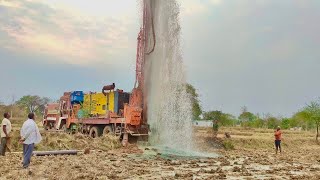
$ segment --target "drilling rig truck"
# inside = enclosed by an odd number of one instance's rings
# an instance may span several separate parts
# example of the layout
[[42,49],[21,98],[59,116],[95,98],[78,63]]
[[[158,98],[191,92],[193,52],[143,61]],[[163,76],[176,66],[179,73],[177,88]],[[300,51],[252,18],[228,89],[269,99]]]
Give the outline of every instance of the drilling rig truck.
[[85,93],[82,91],[77,91],[65,92],[59,101],[59,103],[48,104],[45,110],[43,121],[45,129],[52,129],[62,131],[79,131],[89,135],[94,138],[103,134],[113,133],[122,137],[122,141],[124,145],[128,142],[129,135],[134,136],[147,136],[149,129],[147,122],[147,89],[145,85],[147,83],[147,79],[145,79],[145,65],[146,57],[154,51],[156,42],[153,18],[154,5],[152,0],[143,0],[143,20],[137,40],[136,70],[134,88],[130,93],[115,88],[115,83],[103,87],[101,92],[91,92]]

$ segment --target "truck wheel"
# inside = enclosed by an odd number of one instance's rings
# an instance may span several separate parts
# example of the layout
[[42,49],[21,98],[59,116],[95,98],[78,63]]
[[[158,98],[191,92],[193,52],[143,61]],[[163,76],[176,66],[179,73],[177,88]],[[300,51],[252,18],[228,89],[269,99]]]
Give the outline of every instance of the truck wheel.
[[102,132],[101,134],[101,130],[98,130],[100,129],[96,126],[93,126],[90,130],[89,135],[90,137],[95,138],[101,136]]
[[112,134],[114,134],[114,131],[113,133],[112,127],[107,125],[107,126],[104,127],[103,131],[103,135]]
[[86,134],[86,130],[84,126],[80,126],[79,131],[80,133],[85,134]]

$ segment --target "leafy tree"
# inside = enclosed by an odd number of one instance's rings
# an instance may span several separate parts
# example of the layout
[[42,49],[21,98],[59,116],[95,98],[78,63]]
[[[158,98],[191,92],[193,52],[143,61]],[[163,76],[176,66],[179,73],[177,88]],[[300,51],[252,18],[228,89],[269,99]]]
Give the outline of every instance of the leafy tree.
[[250,124],[250,123],[243,123],[245,122],[251,122],[257,118],[253,113],[249,112],[247,107],[246,106],[242,106],[244,107],[241,107],[241,113],[238,118],[240,122],[245,124],[246,124],[246,126]]
[[269,116],[271,117],[267,117],[265,121],[266,121],[267,127],[269,129],[273,129],[280,125],[280,120],[275,117]]
[[210,120],[212,120],[213,124],[213,136],[216,137],[218,132],[219,127],[221,123],[221,120],[223,116],[223,113],[220,111],[210,111],[208,112],[204,112],[203,115],[203,119]]
[[223,113],[223,114],[222,118],[223,117],[221,121],[221,125],[224,126],[233,126],[235,125],[237,121],[236,117],[232,115],[227,113]]
[[203,118],[207,120],[216,120],[220,121],[222,119],[223,113],[220,111],[211,111],[207,112],[204,112],[203,114]]
[[308,129],[315,128],[315,123],[311,120],[310,119],[310,113],[308,112],[304,109],[300,111],[296,113],[295,113],[291,119],[290,123],[290,127],[302,127],[304,129]]
[[43,113],[45,108],[45,106],[50,100],[49,98],[43,97],[43,98],[36,95],[32,96],[33,95],[26,95],[28,96],[24,96],[17,101],[16,104],[23,108],[28,112],[39,113]]
[[223,113],[220,111],[211,111],[207,112],[204,112],[203,115],[203,119],[208,120],[212,120],[213,122],[213,133],[214,137],[216,137],[218,132],[219,126]]
[[250,122],[250,126],[253,127],[258,128],[262,128],[264,125],[264,120],[258,117],[257,118]]
[[256,119],[256,117],[253,113],[249,112],[242,112],[239,117],[239,120],[243,122],[250,121],[252,121]]
[[291,119],[289,118],[283,118],[281,121],[281,128],[285,129],[289,129],[291,127],[290,124]]
[[231,126],[236,122],[236,118],[233,115],[221,112],[222,111],[210,111],[208,112],[204,112],[203,117],[204,115],[204,119],[210,120],[214,120],[212,121],[219,123],[219,125],[224,126]]
[[186,89],[188,94],[191,96],[192,108],[193,119],[197,119],[196,120],[200,119],[200,115],[202,114],[202,107],[200,105],[199,95],[197,93],[195,88],[190,84],[186,84]]
[[309,117],[309,119],[314,122],[315,122],[317,130],[316,139],[317,141],[318,139],[319,133],[320,117],[320,102],[318,101],[314,101],[310,102],[310,104],[306,104],[308,105],[304,108],[307,113],[308,111]]

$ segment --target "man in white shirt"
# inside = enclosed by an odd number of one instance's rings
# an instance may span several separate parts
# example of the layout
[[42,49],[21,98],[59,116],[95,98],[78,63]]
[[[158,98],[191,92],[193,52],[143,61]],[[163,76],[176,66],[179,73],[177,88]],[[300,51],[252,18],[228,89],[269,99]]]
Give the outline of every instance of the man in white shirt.
[[29,166],[32,154],[34,149],[34,145],[40,143],[40,142],[42,139],[42,138],[37,125],[35,122],[35,117],[34,113],[29,113],[28,118],[24,123],[21,129],[20,133],[21,137],[20,141],[23,145],[23,168],[27,168]]
[[7,148],[8,148],[7,145],[9,144],[7,144],[10,138],[10,133],[12,129],[11,123],[9,119],[10,119],[10,114],[8,113],[4,113],[4,119],[2,120],[1,127],[1,140],[0,151],[0,155],[4,156]]

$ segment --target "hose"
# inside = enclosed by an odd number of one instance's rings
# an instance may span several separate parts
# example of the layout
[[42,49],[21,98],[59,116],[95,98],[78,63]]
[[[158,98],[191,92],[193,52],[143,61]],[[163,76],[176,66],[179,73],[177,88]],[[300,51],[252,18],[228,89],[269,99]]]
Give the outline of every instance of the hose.
[[[153,40],[153,46],[150,52],[145,53],[148,55],[149,55],[154,51],[156,43],[156,39],[154,26],[153,17],[152,11],[150,12],[151,16],[151,22],[152,30],[153,38],[154,42]],[[152,2],[151,0],[150,4]],[[151,5],[150,5],[151,7],[153,6]]]

